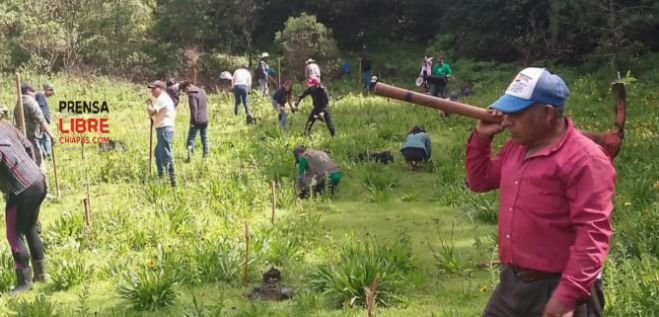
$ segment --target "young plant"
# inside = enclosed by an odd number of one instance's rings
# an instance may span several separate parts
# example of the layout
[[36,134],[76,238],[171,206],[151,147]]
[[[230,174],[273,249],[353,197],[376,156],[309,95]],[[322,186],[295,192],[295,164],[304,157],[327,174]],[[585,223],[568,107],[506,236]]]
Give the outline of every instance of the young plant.
[[131,308],[138,311],[154,311],[173,306],[177,296],[175,289],[174,289],[177,284],[174,278],[162,269],[158,270],[152,270],[144,266],[139,268],[136,273],[126,275],[121,283],[118,291],[121,298],[124,299]]
[[85,279],[93,273],[93,269],[85,263],[79,254],[71,254],[71,256],[65,256],[63,255],[55,259],[53,269],[50,274],[51,286],[55,291],[64,291],[82,283]]
[[8,291],[14,286],[15,278],[15,267],[13,258],[10,251],[4,248],[0,248],[0,294]]
[[464,266],[455,249],[454,234],[455,224],[451,227],[450,242],[443,239],[438,229],[439,240],[440,246],[439,250],[434,249],[431,242],[427,240],[427,244],[435,261],[435,264],[440,271],[441,272],[447,274],[455,274],[461,272]]
[[404,301],[404,295],[409,284],[408,275],[414,268],[413,259],[408,241],[403,239],[397,241],[392,244],[381,245],[372,238],[368,238],[364,241],[350,241],[341,248],[338,263],[321,265],[311,276],[311,286],[316,290],[321,291],[333,298],[339,303],[349,306],[367,307],[367,291],[376,280],[380,281],[376,296],[377,304],[386,307]]

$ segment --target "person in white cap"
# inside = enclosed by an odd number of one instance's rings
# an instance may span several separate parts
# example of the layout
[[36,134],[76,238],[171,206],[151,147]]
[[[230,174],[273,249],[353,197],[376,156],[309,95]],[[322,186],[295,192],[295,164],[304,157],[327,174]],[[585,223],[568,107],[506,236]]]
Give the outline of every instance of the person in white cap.
[[307,81],[312,77],[316,77],[320,79],[321,79],[321,73],[319,65],[318,65],[314,59],[310,58],[304,63],[306,63],[305,72],[306,79]]
[[263,52],[261,56],[257,70],[255,75],[259,85],[259,91],[265,96],[269,96],[269,87],[268,85],[270,80],[270,68],[267,62],[270,56],[267,52]]
[[176,187],[177,183],[175,170],[174,153],[174,148],[176,113],[174,102],[166,91],[166,83],[160,80],[156,80],[146,86],[151,90],[151,95],[155,98],[155,102],[150,99],[147,100],[147,111],[149,115],[153,120],[153,126],[156,130],[157,134],[157,143],[155,151],[155,156],[159,178],[164,178],[165,172],[169,172],[171,184],[172,187]]
[[[604,304],[601,276],[612,245],[613,226],[612,217],[617,174],[611,160],[602,148],[575,128],[573,121],[564,115],[570,91],[562,79],[543,68],[530,67],[523,70],[515,77],[503,96],[490,107],[492,114],[502,119],[501,124],[479,121],[469,140],[466,153],[466,163],[469,188],[475,192],[485,192],[498,189],[500,197],[499,226],[499,255],[502,266],[500,281],[482,315],[490,317],[540,317],[569,316],[580,317],[603,316]],[[507,129],[512,137],[497,155],[492,154],[493,137]]]

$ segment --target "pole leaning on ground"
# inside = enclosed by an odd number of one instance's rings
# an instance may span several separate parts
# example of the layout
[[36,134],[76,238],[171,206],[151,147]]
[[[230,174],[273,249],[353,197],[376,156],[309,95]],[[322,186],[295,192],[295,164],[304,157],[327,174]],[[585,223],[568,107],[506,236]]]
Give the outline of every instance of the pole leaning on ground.
[[153,153],[153,129],[154,121],[151,117],[150,119],[150,127],[149,146],[149,150],[150,148],[149,155],[149,175],[153,174],[152,173],[152,169]]
[[[500,123],[503,119],[495,116],[483,108],[440,98],[389,85],[379,82],[371,83],[370,89],[377,95],[408,102],[412,104],[420,105],[454,114],[459,114],[468,117],[481,120],[492,123]],[[627,100],[625,86],[621,80],[612,83],[612,92],[616,100],[616,129],[608,132],[598,132],[582,131],[583,134],[602,147],[610,158],[615,159],[621,148],[624,137],[624,126],[626,119]]]
[[17,97],[18,95],[17,102],[17,107],[19,114],[18,114],[20,121],[20,128],[24,136],[26,136],[26,131],[25,118],[23,104],[22,99],[21,84],[21,80],[20,75],[17,71],[16,75],[16,79]]

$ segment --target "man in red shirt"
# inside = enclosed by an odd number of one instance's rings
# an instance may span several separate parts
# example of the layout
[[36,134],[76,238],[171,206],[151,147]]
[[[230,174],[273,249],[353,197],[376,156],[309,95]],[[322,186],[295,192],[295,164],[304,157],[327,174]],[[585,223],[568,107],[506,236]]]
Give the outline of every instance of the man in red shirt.
[[[502,117],[501,125],[479,121],[467,144],[466,162],[469,188],[476,193],[500,189],[499,240],[500,260],[503,266],[499,284],[482,316],[512,317],[548,316],[603,316],[604,298],[601,285],[601,275],[611,247],[613,201],[617,176],[614,166],[601,147],[577,130],[572,120],[563,115],[570,92],[562,78],[542,68],[523,69],[515,78],[502,97],[490,107],[494,115]],[[510,132],[511,138],[497,155],[492,155],[491,145],[493,137],[504,130]]]

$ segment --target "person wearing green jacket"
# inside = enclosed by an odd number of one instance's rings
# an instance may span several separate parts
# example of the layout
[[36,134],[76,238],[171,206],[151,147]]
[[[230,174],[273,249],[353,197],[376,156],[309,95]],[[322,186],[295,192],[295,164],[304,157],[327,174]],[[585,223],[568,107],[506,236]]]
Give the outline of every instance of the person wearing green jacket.
[[415,169],[420,166],[421,163],[429,161],[432,155],[432,146],[430,138],[423,126],[418,125],[413,127],[407,136],[406,141],[401,150],[401,152],[410,169]]
[[329,156],[326,152],[310,149],[303,146],[299,146],[293,150],[295,161],[299,166],[299,172],[298,183],[300,190],[299,197],[304,198],[308,197],[312,190],[315,194],[322,194],[325,189],[325,184],[329,178],[329,185],[332,197],[343,176],[341,169]]

